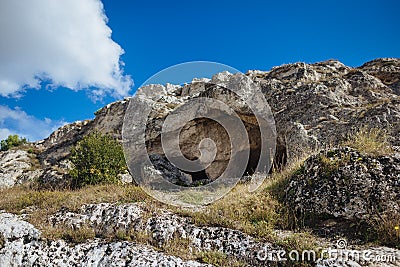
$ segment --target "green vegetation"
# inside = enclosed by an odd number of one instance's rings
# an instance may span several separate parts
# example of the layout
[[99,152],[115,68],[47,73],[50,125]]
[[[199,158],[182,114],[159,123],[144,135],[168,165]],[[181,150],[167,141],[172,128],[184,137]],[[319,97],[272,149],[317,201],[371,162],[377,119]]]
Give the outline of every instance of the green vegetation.
[[384,131],[378,128],[374,128],[362,127],[361,129],[354,133],[349,136],[347,141],[343,145],[348,146],[360,152],[373,156],[382,156],[387,155],[393,153],[393,149],[389,141],[389,135]]
[[326,155],[320,155],[318,159],[322,170],[325,177],[329,177],[334,173],[339,170],[340,167],[343,166],[349,162],[350,158],[348,155],[336,154],[336,152],[331,150],[326,153]]
[[22,138],[17,135],[9,135],[8,138],[0,141],[0,151],[6,151],[14,147],[17,147],[27,143],[27,139],[26,138]]
[[125,172],[127,169],[121,144],[110,136],[102,134],[99,132],[95,132],[86,136],[80,141],[77,144],[72,150],[70,159],[74,166],[70,173],[74,180],[73,183],[73,187],[78,188],[86,185],[105,184],[119,183],[118,174]]

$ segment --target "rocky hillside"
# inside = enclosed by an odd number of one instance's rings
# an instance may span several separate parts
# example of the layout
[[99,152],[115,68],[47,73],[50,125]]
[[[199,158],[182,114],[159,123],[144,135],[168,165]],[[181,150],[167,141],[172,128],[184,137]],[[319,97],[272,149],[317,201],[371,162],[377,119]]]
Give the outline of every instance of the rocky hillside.
[[[345,261],[330,256],[323,261],[310,261],[310,265],[335,266],[400,266],[400,208],[400,59],[385,58],[373,60],[357,68],[348,67],[337,61],[330,60],[313,64],[299,63],[283,65],[267,71],[247,71],[246,76],[259,85],[271,108],[275,120],[277,140],[273,175],[257,194],[251,196],[239,190],[231,194],[242,194],[195,211],[176,210],[143,198],[132,200],[130,184],[116,190],[124,190],[120,197],[101,187],[98,196],[104,191],[114,197],[100,197],[96,200],[69,191],[70,149],[83,137],[94,131],[112,134],[117,140],[122,140],[122,126],[129,99],[114,102],[97,111],[95,119],[65,125],[43,140],[30,145],[28,149],[15,149],[0,153],[0,187],[7,198],[0,205],[4,211],[0,214],[0,266],[40,266],[44,265],[65,266],[121,266],[203,266],[210,265],[227,266],[264,266],[267,262],[256,253],[266,250],[270,252],[268,264],[278,265],[275,253],[297,246],[296,231],[311,233],[313,242],[300,248],[326,247],[339,238],[348,240],[348,249],[359,250],[369,248],[373,255],[389,254],[396,258],[389,262],[371,262],[353,258]],[[182,130],[180,144],[184,156],[191,159],[199,158],[197,144],[203,139],[209,137],[217,144],[217,154],[214,162],[202,173],[187,173],[170,167],[161,146],[161,127],[167,116],[177,108],[191,99],[210,97],[222,101],[239,114],[249,136],[250,155],[245,174],[252,175],[261,153],[260,132],[254,115],[236,95],[214,84],[240,87],[251,95],[253,88],[237,75],[218,73],[211,80],[203,79],[182,86],[170,85],[149,85],[163,90],[163,94],[154,104],[155,108],[147,121],[146,142],[148,151],[155,167],[174,183],[191,185],[213,181],[226,167],[231,155],[226,133],[220,125],[208,119],[193,120]],[[353,146],[357,141],[351,138],[361,129],[378,129],[384,137],[378,154]],[[64,231],[81,231],[83,228],[92,233],[78,243],[72,242]],[[191,252],[189,257],[181,251],[171,252],[167,247],[177,241],[188,240],[185,248]],[[39,182],[44,193],[28,186],[31,181]],[[54,228],[63,234],[49,235],[47,230]],[[78,203],[64,204],[77,195]],[[132,178],[125,174],[124,181],[129,182]],[[230,206],[229,201],[240,201]],[[290,261],[284,264],[297,264]]]

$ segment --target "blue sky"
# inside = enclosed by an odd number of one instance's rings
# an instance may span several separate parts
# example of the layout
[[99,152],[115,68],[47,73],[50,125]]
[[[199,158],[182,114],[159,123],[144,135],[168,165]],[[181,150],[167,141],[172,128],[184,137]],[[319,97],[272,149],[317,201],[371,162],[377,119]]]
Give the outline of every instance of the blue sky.
[[[301,61],[310,63],[330,59],[337,59],[347,65],[356,66],[378,57],[400,57],[400,20],[398,14],[400,2],[396,1],[211,1],[165,1],[160,0],[144,1],[103,0],[104,12],[109,21],[102,23],[103,15],[97,4],[99,0],[69,1],[68,6],[57,7],[55,3],[46,5],[49,0],[30,1],[30,7],[17,6],[10,0],[0,2],[0,34],[16,41],[8,42],[6,38],[0,38],[0,138],[4,138],[7,134],[16,133],[27,136],[31,141],[43,138],[50,132],[64,123],[93,118],[93,112],[108,103],[132,94],[145,81],[160,70],[179,63],[201,60],[223,63],[244,72],[250,69],[268,70],[273,66]],[[22,8],[27,12],[42,12],[44,18],[52,19],[51,14],[57,14],[57,24],[45,21],[33,29],[23,25],[32,25],[28,18],[30,14],[12,14]],[[68,38],[58,33],[63,32],[64,27],[73,27],[64,33],[73,32]],[[106,74],[108,70],[117,68],[117,74]],[[107,28],[112,30],[111,41],[107,36]],[[28,53],[33,47],[34,55]],[[58,5],[67,5],[61,1]],[[6,14],[11,14],[7,21]]]

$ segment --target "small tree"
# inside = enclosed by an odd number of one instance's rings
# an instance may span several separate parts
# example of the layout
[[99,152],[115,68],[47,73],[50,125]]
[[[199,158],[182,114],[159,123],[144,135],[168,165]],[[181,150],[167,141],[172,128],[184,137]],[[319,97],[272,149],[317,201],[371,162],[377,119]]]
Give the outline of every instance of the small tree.
[[85,185],[90,185],[108,183],[119,183],[118,174],[125,172],[127,169],[121,144],[109,135],[104,135],[97,131],[86,136],[80,141],[77,144],[72,150],[70,159],[74,166],[70,173],[74,180],[74,187],[81,187]]
[[27,143],[27,139],[25,138],[21,138],[17,135],[9,135],[7,139],[2,140],[0,143],[0,151],[6,151],[12,148],[13,147],[17,147],[23,144],[25,144]]

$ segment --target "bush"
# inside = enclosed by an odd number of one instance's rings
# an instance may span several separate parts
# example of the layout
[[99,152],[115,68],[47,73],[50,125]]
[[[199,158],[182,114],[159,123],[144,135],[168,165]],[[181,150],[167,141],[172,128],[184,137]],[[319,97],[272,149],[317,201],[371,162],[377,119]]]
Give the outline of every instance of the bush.
[[13,147],[17,147],[23,144],[25,144],[27,143],[27,139],[25,138],[21,138],[17,135],[9,135],[7,139],[2,140],[0,143],[0,151],[6,151],[12,148]]
[[118,174],[125,172],[127,168],[124,157],[122,146],[118,141],[114,140],[111,136],[102,134],[99,132],[95,132],[86,136],[80,141],[77,144],[72,150],[70,159],[74,166],[70,173],[73,179],[73,187],[78,188],[86,185],[90,185],[112,183],[119,183]]

